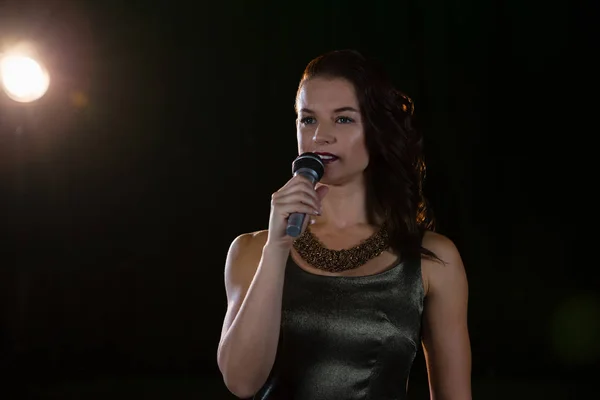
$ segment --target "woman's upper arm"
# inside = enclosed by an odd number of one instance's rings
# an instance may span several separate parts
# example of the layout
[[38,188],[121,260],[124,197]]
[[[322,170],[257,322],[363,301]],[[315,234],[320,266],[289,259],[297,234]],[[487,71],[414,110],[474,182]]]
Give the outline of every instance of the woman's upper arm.
[[468,285],[465,270],[459,253],[452,241],[440,234],[427,234],[423,246],[434,252],[444,263],[423,259],[424,274],[427,278],[427,294],[425,302],[423,324],[423,346],[428,370],[430,391],[432,400],[471,400],[471,357],[470,342],[467,324],[468,292]]
[[227,311],[224,320],[221,335],[221,340],[235,318],[240,308],[255,274],[262,252],[262,246],[264,243],[264,232],[258,232],[244,234],[239,236],[232,242],[227,255],[224,274],[224,281],[227,300]]

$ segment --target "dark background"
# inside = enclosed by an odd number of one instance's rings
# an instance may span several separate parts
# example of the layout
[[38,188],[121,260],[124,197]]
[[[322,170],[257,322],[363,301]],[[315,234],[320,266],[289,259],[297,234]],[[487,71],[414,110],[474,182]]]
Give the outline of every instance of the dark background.
[[[124,397],[146,399],[229,399],[216,364],[216,352],[225,306],[223,270],[227,248],[237,235],[267,227],[270,195],[288,179],[296,152],[293,103],[300,74],[309,59],[331,49],[354,48],[385,63],[398,87],[415,99],[417,120],[425,136],[428,176],[426,190],[438,219],[438,230],[452,239],[461,251],[469,278],[474,399],[583,399],[598,372],[600,353],[600,307],[597,261],[578,261],[595,250],[581,245],[585,233],[575,226],[589,215],[587,194],[578,181],[583,162],[580,123],[596,97],[589,89],[593,17],[589,12],[558,1],[390,1],[350,2],[313,0],[297,3],[270,1],[208,3],[165,1],[30,1],[0,0],[0,44],[5,47],[22,38],[35,43],[53,78],[49,93],[38,102],[21,106],[0,93],[0,365],[2,398],[103,399]],[[425,364],[420,353],[410,378],[412,399],[427,399]]]

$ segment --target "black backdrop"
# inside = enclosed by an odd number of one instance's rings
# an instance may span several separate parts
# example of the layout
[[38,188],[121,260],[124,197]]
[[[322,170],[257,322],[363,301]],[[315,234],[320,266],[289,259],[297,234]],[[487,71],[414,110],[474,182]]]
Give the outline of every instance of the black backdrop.
[[[587,218],[589,206],[577,178],[582,167],[582,132],[575,127],[592,99],[588,85],[592,18],[557,1],[473,1],[321,2],[224,2],[220,4],[129,1],[20,1],[0,0],[0,36],[5,47],[19,37],[35,42],[54,79],[50,91],[40,102],[23,106],[0,96],[1,287],[0,360],[7,398],[110,398],[130,394],[143,398],[228,398],[216,365],[216,348],[224,313],[223,266],[227,249],[234,236],[267,227],[270,194],[287,180],[296,151],[293,104],[297,82],[306,63],[320,53],[337,48],[355,48],[384,62],[399,87],[414,98],[419,127],[425,132],[428,178],[426,189],[438,219],[438,230],[454,240],[463,255],[470,282],[470,329],[472,341],[474,394],[478,398],[578,398],[599,361],[600,303],[597,293],[598,271],[588,263],[576,263],[581,232],[574,224]],[[416,399],[426,394],[425,366],[421,354],[414,367],[411,388]]]

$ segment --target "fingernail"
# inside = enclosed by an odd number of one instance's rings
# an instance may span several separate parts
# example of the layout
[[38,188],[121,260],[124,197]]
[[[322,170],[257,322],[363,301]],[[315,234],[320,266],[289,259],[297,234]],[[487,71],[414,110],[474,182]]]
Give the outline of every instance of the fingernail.
[[320,215],[320,212],[318,210],[314,210],[314,214],[316,215]]
[[310,222],[311,225],[315,223],[317,221],[313,219],[311,219]]

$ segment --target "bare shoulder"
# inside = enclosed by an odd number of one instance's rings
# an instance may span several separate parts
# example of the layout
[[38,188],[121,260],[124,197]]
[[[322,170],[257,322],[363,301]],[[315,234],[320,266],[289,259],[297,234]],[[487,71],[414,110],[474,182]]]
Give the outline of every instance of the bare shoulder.
[[222,329],[221,338],[223,336],[233,321],[244,299],[258,267],[262,255],[262,251],[267,238],[267,231],[257,231],[259,232],[247,233],[240,235],[233,240],[229,248],[226,259],[224,276],[226,293],[228,306]]
[[232,241],[227,256],[225,268],[226,280],[232,278],[231,274],[237,275],[239,274],[243,275],[250,274],[253,276],[262,255],[262,250],[267,240],[268,232],[267,230],[241,234]]
[[431,231],[426,231],[423,240],[423,247],[431,251],[441,260],[445,263],[449,263],[456,261],[456,257],[460,258],[459,252],[453,241],[447,237],[439,233]]
[[266,242],[268,235],[268,231],[264,230],[255,232],[242,234],[237,237],[232,241],[227,254],[225,266],[225,287],[227,296],[231,302],[240,295],[244,295],[257,270],[262,254],[262,250]]
[[262,249],[262,248],[266,242],[268,236],[268,232],[269,231],[265,230],[258,231],[249,233],[245,233],[238,236],[233,240],[229,248],[228,257],[232,255],[236,257],[249,252],[252,252],[259,248]]
[[427,294],[431,294],[431,292],[442,287],[449,288],[456,285],[462,285],[463,280],[466,284],[466,277],[463,263],[459,251],[453,241],[444,235],[431,231],[426,231],[423,240],[423,247],[436,255],[439,260],[435,260],[422,258],[422,270],[425,289]]

